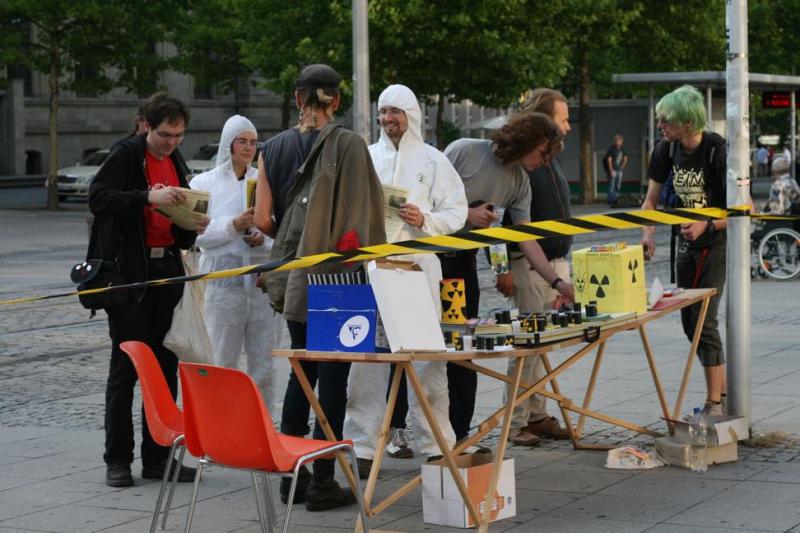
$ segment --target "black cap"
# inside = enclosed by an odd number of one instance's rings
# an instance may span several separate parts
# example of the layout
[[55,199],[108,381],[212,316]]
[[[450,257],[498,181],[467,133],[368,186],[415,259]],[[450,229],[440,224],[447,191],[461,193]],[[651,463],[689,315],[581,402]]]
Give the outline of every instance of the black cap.
[[296,83],[296,88],[306,88],[315,89],[320,88],[325,89],[329,88],[332,89],[337,88],[342,80],[341,76],[330,66],[323,64],[313,64],[305,67],[301,72]]

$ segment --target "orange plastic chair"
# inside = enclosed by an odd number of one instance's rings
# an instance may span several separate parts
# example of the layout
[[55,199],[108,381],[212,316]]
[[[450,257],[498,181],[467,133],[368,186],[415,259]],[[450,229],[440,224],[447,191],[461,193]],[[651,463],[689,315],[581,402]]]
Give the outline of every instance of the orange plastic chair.
[[[356,482],[352,487],[357,497],[364,532],[369,530],[361,489],[358,480],[357,461],[351,440],[334,442],[283,435],[277,431],[256,384],[250,376],[238,370],[201,364],[180,362],[179,367],[186,422],[186,438],[191,453],[202,452],[203,457],[199,461],[185,531],[189,532],[196,503],[200,476],[204,465],[215,465],[251,471],[259,514],[262,521],[262,530],[266,531],[261,509],[263,505],[257,483],[257,474],[272,473],[292,478],[283,530],[288,531],[299,469],[303,465],[341,450],[349,452]],[[267,506],[274,517],[271,496]]]
[[[155,532],[159,514],[165,491],[168,482],[172,464],[181,465],[186,449],[184,438],[184,415],[175,403],[156,357],[148,345],[139,341],[127,341],[120,344],[120,348],[129,356],[139,377],[145,414],[151,436],[156,443],[162,446],[171,446],[160,488],[150,529],[151,533]],[[161,528],[165,527],[177,480],[179,468],[175,467],[173,474],[170,490],[164,510]],[[179,448],[179,453],[175,462],[175,453]]]

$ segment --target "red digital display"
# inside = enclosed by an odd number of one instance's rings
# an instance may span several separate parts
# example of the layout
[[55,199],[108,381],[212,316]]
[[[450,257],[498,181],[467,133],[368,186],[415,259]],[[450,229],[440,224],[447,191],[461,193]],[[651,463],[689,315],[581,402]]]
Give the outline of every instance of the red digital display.
[[[787,92],[766,91],[762,93],[762,107],[768,109],[789,109],[791,100],[790,93]],[[796,98],[795,105],[796,108],[800,108],[800,99]]]

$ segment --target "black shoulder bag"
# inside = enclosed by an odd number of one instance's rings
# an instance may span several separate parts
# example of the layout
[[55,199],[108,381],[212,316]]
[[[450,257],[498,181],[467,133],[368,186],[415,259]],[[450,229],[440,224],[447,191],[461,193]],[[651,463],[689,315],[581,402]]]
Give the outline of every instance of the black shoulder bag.
[[[87,258],[84,262],[76,264],[71,270],[70,275],[72,281],[77,284],[77,290],[82,291],[90,289],[103,288],[126,284],[127,281],[123,273],[121,263],[116,256],[119,250],[105,255],[102,244],[104,240],[99,235],[101,227],[112,223],[107,219],[95,219],[92,226]],[[131,292],[127,290],[113,290],[95,293],[79,295],[79,301],[83,307],[93,311],[118,307],[131,301]]]

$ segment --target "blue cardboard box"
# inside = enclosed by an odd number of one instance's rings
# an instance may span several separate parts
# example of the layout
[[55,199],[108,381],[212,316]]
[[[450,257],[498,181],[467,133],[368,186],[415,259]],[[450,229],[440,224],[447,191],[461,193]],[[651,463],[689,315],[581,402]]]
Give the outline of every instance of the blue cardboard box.
[[377,305],[371,286],[366,284],[355,284],[351,285],[308,285],[307,349],[315,351],[374,352],[377,314]]

